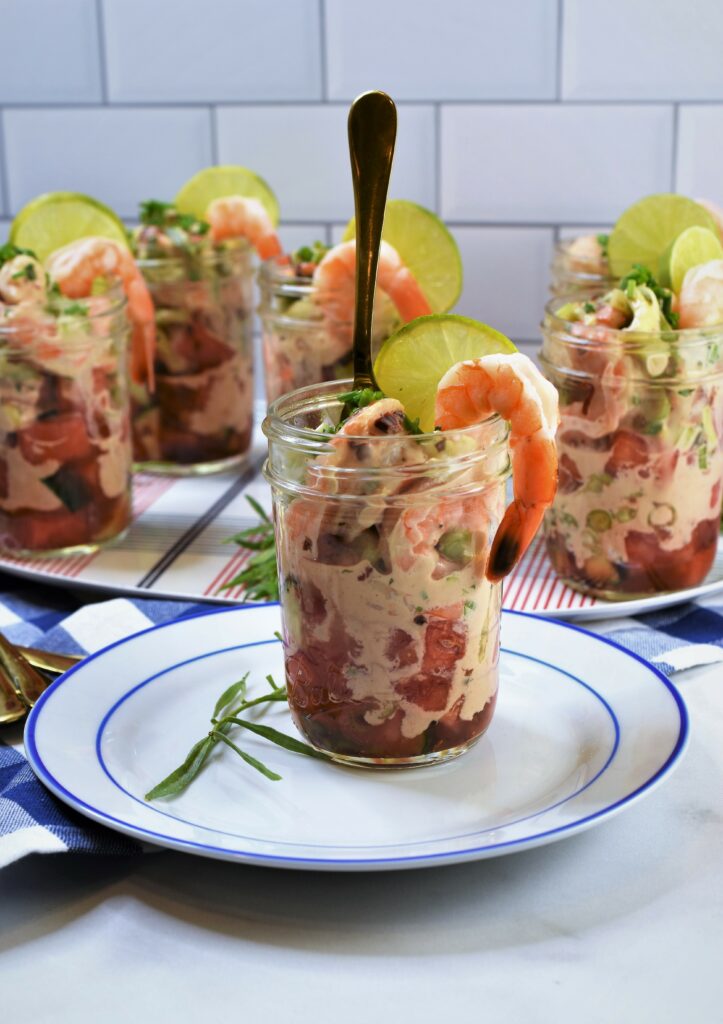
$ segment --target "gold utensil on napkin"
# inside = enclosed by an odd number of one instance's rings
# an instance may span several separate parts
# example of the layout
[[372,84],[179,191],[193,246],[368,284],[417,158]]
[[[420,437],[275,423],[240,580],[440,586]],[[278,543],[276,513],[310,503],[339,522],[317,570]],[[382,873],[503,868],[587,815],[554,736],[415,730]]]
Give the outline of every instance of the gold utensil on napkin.
[[[80,657],[65,655],[24,647],[17,647],[0,634],[0,724],[9,724],[17,721],[25,715],[52,681],[48,676],[56,677],[80,661]],[[35,670],[40,668],[45,675]]]

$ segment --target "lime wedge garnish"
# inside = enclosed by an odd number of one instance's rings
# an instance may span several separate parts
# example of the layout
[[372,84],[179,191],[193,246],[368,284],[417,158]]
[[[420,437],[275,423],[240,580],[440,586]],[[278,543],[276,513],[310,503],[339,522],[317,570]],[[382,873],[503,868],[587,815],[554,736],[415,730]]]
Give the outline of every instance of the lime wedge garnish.
[[450,314],[436,314],[418,318],[405,325],[383,343],[375,362],[374,369],[379,388],[388,396],[398,399],[405,407],[408,416],[412,419],[419,418],[421,430],[433,431],[435,420],[435,401],[438,384],[446,372],[460,361],[479,358],[492,353],[509,353],[517,351],[515,345],[503,334],[484,324],[469,318]]
[[[382,238],[395,248],[407,268],[412,272],[434,313],[441,313],[451,308],[457,301],[461,292],[463,278],[461,256],[456,242],[444,224],[434,213],[412,202],[404,200],[389,200],[386,206]],[[352,218],[344,232],[343,241],[355,238],[355,222]]]
[[680,234],[673,244],[670,255],[670,276],[673,292],[679,294],[685,275],[689,269],[712,260],[723,258],[723,246],[717,234],[704,227],[693,226],[687,229]]
[[678,194],[657,194],[646,197],[629,207],[619,218],[609,236],[608,245],[608,259],[613,275],[617,277],[626,275],[635,263],[645,266],[665,284],[668,273],[670,249],[678,236],[689,227],[700,226],[715,232],[715,223],[709,212],[692,200]]
[[205,219],[209,204],[216,199],[235,195],[260,200],[275,227],[279,222],[279,206],[274,193],[263,179],[252,171],[244,167],[231,165],[207,167],[200,171],[182,186],[175,199],[175,204],[179,212],[191,214],[200,219]]
[[12,222],[9,234],[9,241],[16,245],[33,250],[41,262],[63,246],[84,237],[97,236],[112,239],[128,246],[128,236],[124,225],[114,212],[102,203],[86,195],[69,192],[53,192],[41,195],[25,205]]

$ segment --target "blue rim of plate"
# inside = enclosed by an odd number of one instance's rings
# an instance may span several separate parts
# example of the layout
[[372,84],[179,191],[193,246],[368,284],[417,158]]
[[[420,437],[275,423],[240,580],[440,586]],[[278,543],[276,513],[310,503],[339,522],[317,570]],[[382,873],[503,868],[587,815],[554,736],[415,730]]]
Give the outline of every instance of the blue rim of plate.
[[36,723],[46,703],[73,674],[110,650],[130,642],[138,637],[176,625],[188,619],[235,612],[240,610],[279,607],[279,601],[263,604],[247,604],[199,611],[165,623],[155,625],[117,641],[88,656],[61,676],[41,696],[29,714],[24,733],[25,750],[31,766],[40,780],[65,803],[99,823],[137,839],[144,836],[151,842],[184,852],[204,851],[211,855],[238,862],[256,861],[262,864],[321,866],[327,865],[373,867],[384,865],[438,862],[445,863],[450,857],[456,860],[475,859],[475,855],[489,855],[497,850],[521,847],[531,843],[540,845],[554,837],[581,831],[599,819],[612,816],[659,784],[681,757],[687,745],[690,729],[688,711],[680,693],[667,677],[647,660],[606,637],[591,633],[577,625],[526,612],[506,610],[502,614],[538,620],[546,624],[577,632],[613,648],[641,664],[653,674],[670,694],[679,713],[679,732],[673,748],[664,763],[639,787],[613,803],[573,822],[513,840],[462,849],[399,857],[339,858],[299,857],[232,849],[180,839],[130,824],[91,805],[65,788],[46,767],[38,750],[36,739]]
[[[610,768],[619,748],[621,731],[618,718],[607,700],[593,687],[578,677],[542,659],[501,647],[503,652],[547,667],[575,682],[594,697],[600,703],[610,719],[614,738],[611,749],[604,763],[595,774],[577,789],[553,803],[520,818],[505,821],[503,826],[495,825],[459,835],[439,837],[432,841],[439,844],[482,835],[519,824],[547,813],[574,799],[590,787]],[[128,798],[161,816],[194,827],[197,823],[168,812],[136,796],[123,786],[108,768],[102,752],[102,740],[106,727],[118,708],[138,691],[166,674],[191,663],[231,651],[278,642],[278,640],[261,640],[216,650],[173,664],[136,684],[114,703],[104,716],[96,730],[95,747],[96,758],[107,778]],[[297,848],[324,849],[325,845],[296,842],[289,843],[279,840],[262,840],[203,825],[204,831],[238,839],[272,843],[280,847],[289,846]],[[408,842],[388,844],[373,844],[366,848],[363,844],[354,844],[348,847],[343,844],[334,844],[334,849],[378,850],[429,845],[430,840],[416,840]]]

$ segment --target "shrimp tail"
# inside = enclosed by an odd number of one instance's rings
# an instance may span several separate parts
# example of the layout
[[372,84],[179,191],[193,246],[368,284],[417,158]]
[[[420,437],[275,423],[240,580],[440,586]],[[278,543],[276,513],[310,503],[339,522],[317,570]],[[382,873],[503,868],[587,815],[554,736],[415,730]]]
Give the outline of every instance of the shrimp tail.
[[272,233],[259,239],[256,246],[257,252],[261,260],[266,260],[274,258],[283,254],[283,248],[276,233]]
[[544,514],[544,505],[525,506],[520,500],[515,500],[507,508],[493,540],[485,573],[486,578],[493,583],[499,582],[512,570],[529,546],[541,524]]

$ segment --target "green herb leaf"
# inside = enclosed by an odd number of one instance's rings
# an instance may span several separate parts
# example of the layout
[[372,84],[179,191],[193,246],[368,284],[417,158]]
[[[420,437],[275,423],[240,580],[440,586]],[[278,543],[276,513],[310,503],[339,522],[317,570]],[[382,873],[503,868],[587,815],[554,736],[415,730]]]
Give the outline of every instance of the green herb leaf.
[[205,763],[216,742],[212,736],[206,736],[195,744],[191,749],[184,762],[144,796],[148,801],[160,798],[178,795],[194,780]]
[[279,594],[274,529],[273,522],[259,503],[247,493],[246,499],[260,519],[259,523],[232,536],[227,540],[255,553],[247,562],[244,569],[231,580],[223,585],[223,590],[243,585],[250,600],[274,601],[279,599]]
[[235,717],[232,721],[236,724],[288,750],[327,762],[331,760],[326,754],[295,738],[268,726]]
[[660,285],[648,268],[640,264],[633,264],[633,269],[621,279],[619,287],[627,294],[628,298],[632,298],[636,287],[641,286],[647,286],[655,295],[658,300],[663,317],[673,329],[677,328],[679,319],[678,314],[672,311],[673,294],[671,290]]
[[282,777],[268,768],[267,766],[240,748],[222,732],[218,730],[214,730],[211,735],[224,743],[233,750],[248,764],[272,781],[280,781]]
[[603,258],[606,259],[608,258],[608,253],[609,235],[605,233],[601,233],[596,235],[596,239],[601,249]]
[[17,256],[20,255],[25,255],[37,260],[36,254],[30,249],[20,247],[8,242],[0,247],[0,267]]
[[247,681],[249,673],[247,672],[242,678],[227,688],[218,700],[214,708],[213,715],[214,719],[218,718],[224,710],[228,708],[238,696],[243,701],[245,698],[247,690]]

